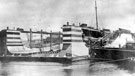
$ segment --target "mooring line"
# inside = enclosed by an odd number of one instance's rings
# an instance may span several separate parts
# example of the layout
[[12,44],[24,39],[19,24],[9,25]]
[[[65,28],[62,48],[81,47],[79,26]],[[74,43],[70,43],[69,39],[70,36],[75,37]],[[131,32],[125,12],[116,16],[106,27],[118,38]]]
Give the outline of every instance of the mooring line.
[[[121,61],[127,60],[131,60],[131,58],[118,59],[117,60],[107,59],[98,58],[94,58],[90,60],[101,60],[99,61],[101,62],[96,62],[98,61],[87,63],[91,65],[96,64],[108,63]],[[85,63],[86,64],[82,63],[84,64],[71,64],[74,65],[88,65]],[[107,60],[105,61],[101,61],[102,60]]]

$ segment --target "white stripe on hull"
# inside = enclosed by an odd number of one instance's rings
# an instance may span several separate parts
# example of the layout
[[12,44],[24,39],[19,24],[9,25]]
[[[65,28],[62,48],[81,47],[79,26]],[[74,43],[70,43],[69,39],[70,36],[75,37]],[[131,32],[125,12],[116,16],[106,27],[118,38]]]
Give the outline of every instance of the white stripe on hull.
[[75,40],[82,40],[82,37],[63,37],[63,40],[72,40],[70,39]]
[[20,33],[20,31],[11,30],[7,30],[7,32],[9,32]]
[[7,34],[7,37],[20,37],[20,35],[15,35]]
[[7,43],[8,41],[15,42],[13,41],[17,42],[21,42],[21,40],[19,39],[7,39]]
[[20,45],[24,45],[21,43],[6,43],[6,45],[16,45],[14,46]]
[[71,34],[82,35],[82,32],[80,32],[70,31],[68,32],[63,32],[63,34]]

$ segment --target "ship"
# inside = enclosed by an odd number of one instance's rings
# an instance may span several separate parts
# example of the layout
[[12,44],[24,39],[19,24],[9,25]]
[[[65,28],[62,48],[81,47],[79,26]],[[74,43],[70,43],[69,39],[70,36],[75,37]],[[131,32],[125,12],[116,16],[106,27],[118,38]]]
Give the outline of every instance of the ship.
[[32,31],[32,29],[31,29],[28,31],[25,30],[21,28],[14,29],[10,29],[8,26],[7,28],[0,31],[0,60],[3,61],[45,61],[52,62],[50,61],[57,62],[63,62],[61,63],[67,62],[71,62],[81,60],[88,59],[91,57],[89,47],[89,38],[91,38],[93,42],[97,41],[99,38],[103,37],[103,35],[100,30],[95,29],[91,27],[88,27],[87,24],[79,24],[78,26],[74,24],[69,24],[69,22],[66,23],[68,24],[63,25],[62,30],[63,30],[61,34],[61,32],[46,32],[42,30],[40,31]]
[[[133,33],[129,30],[121,28],[118,28],[120,29],[113,31],[108,30],[110,29],[102,29],[101,32],[103,34],[102,37],[98,38],[99,39],[93,42],[93,41],[90,37],[89,40],[89,49],[90,53],[89,54],[91,55],[91,59],[92,59],[96,62],[102,61],[113,62],[119,62],[123,61],[123,64],[126,60],[126,62],[130,62],[135,61],[135,33]],[[97,9],[96,0],[95,0],[95,4],[96,18],[96,24],[98,28],[98,24]]]
[[96,48],[92,48],[92,50],[93,50],[95,54],[94,56],[97,60],[98,58],[98,61],[103,61],[116,62],[125,61],[130,62],[134,62],[135,60],[135,33],[133,33],[129,30],[124,29],[120,28],[118,30],[114,31],[109,34],[105,36],[100,39],[99,40],[99,41],[101,45],[101,46]]

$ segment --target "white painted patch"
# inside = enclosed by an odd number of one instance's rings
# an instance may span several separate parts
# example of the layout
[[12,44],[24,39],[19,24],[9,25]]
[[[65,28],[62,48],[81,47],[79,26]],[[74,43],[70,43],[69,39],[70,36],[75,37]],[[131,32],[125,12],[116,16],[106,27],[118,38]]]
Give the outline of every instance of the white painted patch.
[[32,48],[32,49],[22,46],[9,46],[7,47],[9,51],[9,52],[14,53],[29,53],[40,52],[39,48]]
[[89,55],[89,51],[87,47],[86,47],[84,42],[76,43],[73,42],[71,45],[71,49],[73,56],[82,56]]
[[135,42],[135,40],[133,39],[131,34],[121,34],[121,36],[118,36],[112,43],[105,46],[106,47],[115,47],[119,48],[119,44],[122,48],[126,43],[127,42]]

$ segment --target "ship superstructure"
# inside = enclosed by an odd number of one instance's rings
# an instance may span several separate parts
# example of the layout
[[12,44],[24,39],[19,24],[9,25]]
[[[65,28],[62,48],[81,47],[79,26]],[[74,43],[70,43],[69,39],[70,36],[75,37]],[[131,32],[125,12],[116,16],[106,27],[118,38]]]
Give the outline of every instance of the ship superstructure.
[[18,58],[23,57],[27,59],[27,57],[34,58],[32,57],[43,58],[49,58],[51,61],[51,58],[56,58],[60,59],[62,58],[71,60],[71,61],[83,59],[87,59],[90,57],[89,54],[89,49],[88,42],[90,37],[93,41],[98,40],[98,38],[102,37],[102,35],[99,30],[88,27],[87,28],[87,24],[80,24],[79,26],[73,25],[75,24],[71,25],[68,22],[65,26],[64,24],[62,28],[63,32],[62,33],[58,32],[57,33],[47,32],[42,31],[44,30],[38,31],[32,31],[32,29],[31,29],[28,31],[24,31],[24,30],[19,28],[15,29],[11,29],[7,28],[7,29],[1,31],[0,34],[0,55],[1,58],[16,58],[20,57]]

